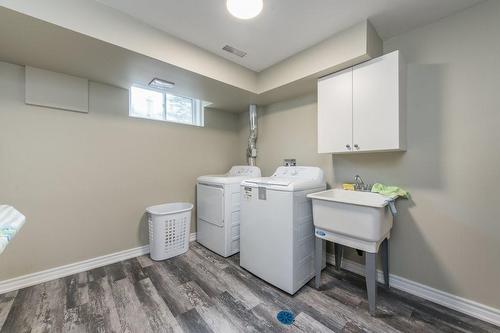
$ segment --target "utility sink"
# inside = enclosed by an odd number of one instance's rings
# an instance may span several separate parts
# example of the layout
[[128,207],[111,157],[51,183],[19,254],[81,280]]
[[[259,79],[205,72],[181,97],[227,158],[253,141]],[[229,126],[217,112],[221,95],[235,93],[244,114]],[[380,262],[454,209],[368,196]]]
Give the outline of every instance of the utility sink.
[[341,189],[332,189],[330,190],[314,193],[307,195],[308,198],[312,199],[313,215],[316,236],[340,244],[373,253],[377,253],[380,245],[382,241],[390,236],[390,231],[393,224],[393,216],[388,206],[391,198],[376,193],[356,191],[349,191]]
[[315,225],[315,269],[316,273],[315,282],[316,288],[320,288],[321,262],[325,240],[334,242],[335,250],[335,263],[337,268],[341,268],[342,254],[342,245],[364,251],[367,292],[370,314],[376,315],[376,298],[377,290],[376,281],[377,277],[376,262],[376,257],[380,247],[382,255],[382,265],[385,285],[389,288],[389,241],[390,233],[393,223],[393,216],[389,206],[391,198],[376,193],[357,191],[350,191],[339,189],[333,189],[306,195],[312,200],[314,227]]

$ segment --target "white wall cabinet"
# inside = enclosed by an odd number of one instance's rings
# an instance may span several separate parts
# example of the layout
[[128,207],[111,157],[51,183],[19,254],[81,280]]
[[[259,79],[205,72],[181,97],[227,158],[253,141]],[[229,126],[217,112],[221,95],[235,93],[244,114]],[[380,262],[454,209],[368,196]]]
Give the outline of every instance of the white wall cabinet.
[[406,149],[404,97],[404,72],[399,50],[380,57],[319,79],[318,84],[318,153],[343,153],[389,151],[400,151]]
[[340,72],[330,75],[328,79],[320,80],[318,84],[318,147],[318,152],[337,152],[347,150],[346,145],[352,146],[353,119],[352,118],[353,97],[352,88],[352,67]]

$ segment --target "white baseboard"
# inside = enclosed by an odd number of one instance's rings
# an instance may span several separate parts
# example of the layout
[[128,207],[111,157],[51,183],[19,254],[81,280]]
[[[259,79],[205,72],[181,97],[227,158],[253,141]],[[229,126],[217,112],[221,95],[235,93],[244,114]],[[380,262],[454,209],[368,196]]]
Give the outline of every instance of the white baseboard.
[[[389,277],[390,287],[401,290],[422,298],[471,316],[480,319],[498,326],[500,326],[500,310],[486,305],[439,290],[416,282],[390,273]],[[362,276],[365,276],[365,266],[354,261],[342,259],[342,268]],[[334,265],[335,261],[334,255],[327,253],[327,263]],[[377,280],[383,283],[383,271],[377,270]]]
[[[110,254],[82,261],[42,271],[14,278],[8,280],[0,281],[0,294],[24,288],[45,282],[64,277],[107,265],[144,255],[149,253],[149,245],[143,246]],[[190,241],[196,240],[196,233],[190,233]]]

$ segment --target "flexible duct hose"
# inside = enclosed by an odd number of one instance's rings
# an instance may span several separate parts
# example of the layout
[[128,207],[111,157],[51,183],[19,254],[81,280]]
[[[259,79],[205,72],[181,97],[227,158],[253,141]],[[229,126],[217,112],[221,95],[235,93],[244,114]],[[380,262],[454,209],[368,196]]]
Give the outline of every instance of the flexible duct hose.
[[252,104],[249,108],[249,126],[250,132],[248,140],[247,157],[249,165],[254,166],[256,165],[257,149],[256,143],[257,139],[257,109],[256,105]]

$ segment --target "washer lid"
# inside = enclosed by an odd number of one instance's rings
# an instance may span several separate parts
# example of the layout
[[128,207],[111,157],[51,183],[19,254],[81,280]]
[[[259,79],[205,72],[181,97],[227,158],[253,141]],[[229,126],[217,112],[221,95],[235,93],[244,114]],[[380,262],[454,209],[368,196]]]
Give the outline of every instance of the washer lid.
[[272,185],[281,186],[286,186],[290,185],[293,181],[293,180],[289,178],[269,177],[260,177],[262,178],[258,178],[248,179],[245,181],[248,183],[252,183],[264,186]]
[[271,190],[288,191],[296,191],[308,189],[320,188],[326,186],[323,172],[320,168],[314,167],[306,167],[300,166],[298,167],[279,167],[271,177],[264,177],[248,179],[242,182],[242,185],[253,187],[265,187]]
[[240,176],[236,177],[232,177],[224,175],[208,175],[206,176],[201,176],[197,178],[198,183],[206,183],[222,185],[227,184],[238,184],[245,180],[249,178],[247,177]]
[[261,173],[260,168],[253,166],[247,166],[233,166],[226,174],[216,175],[207,175],[198,177],[196,181],[204,183],[221,184],[231,184],[240,183],[244,180],[249,178],[260,177]]

